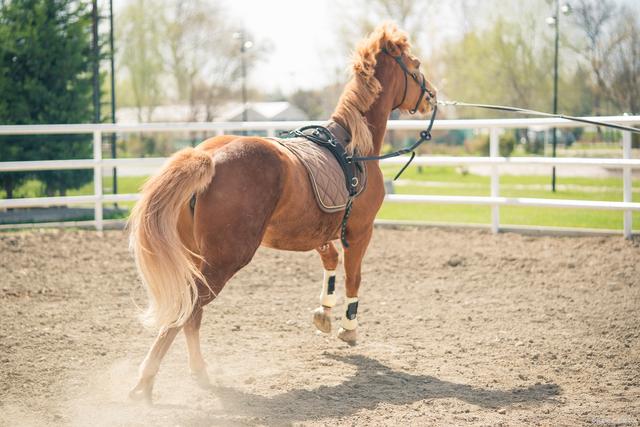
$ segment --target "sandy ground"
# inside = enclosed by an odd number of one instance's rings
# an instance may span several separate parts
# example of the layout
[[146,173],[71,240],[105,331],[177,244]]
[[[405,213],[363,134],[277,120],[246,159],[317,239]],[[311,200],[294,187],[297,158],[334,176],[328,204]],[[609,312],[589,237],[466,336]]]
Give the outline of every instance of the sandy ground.
[[214,386],[201,390],[189,376],[184,339],[181,334],[163,363],[155,386],[153,407],[127,401],[126,394],[135,381],[136,369],[155,335],[138,324],[136,304],[144,304],[144,291],[139,285],[123,231],[105,232],[103,238],[90,231],[37,231],[0,234],[0,425],[159,425],[182,426],[239,425],[639,425],[640,417],[640,244],[617,237],[558,238],[435,229],[377,229],[364,265],[359,318],[359,345],[350,348],[332,335],[323,335],[313,329],[310,311],[316,307],[322,271],[316,254],[260,250],[251,264],[238,274],[206,310],[202,330],[204,352]]

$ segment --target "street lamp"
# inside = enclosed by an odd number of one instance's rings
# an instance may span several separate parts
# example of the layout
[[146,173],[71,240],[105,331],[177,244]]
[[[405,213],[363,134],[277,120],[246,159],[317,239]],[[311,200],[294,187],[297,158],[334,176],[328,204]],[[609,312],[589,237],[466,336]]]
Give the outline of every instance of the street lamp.
[[242,117],[244,123],[248,121],[247,103],[246,72],[247,74],[246,65],[246,57],[245,52],[253,46],[253,42],[249,40],[246,40],[246,35],[244,31],[240,31],[233,34],[233,38],[240,41],[241,64],[242,84],[242,102],[243,108]]
[[[554,0],[554,15],[547,18],[546,23],[555,28],[555,39],[554,62],[554,73],[553,96],[553,114],[557,114],[558,98],[558,63],[559,41],[559,28],[560,12],[565,15],[570,14],[572,10],[570,4],[564,4],[560,7],[559,0]],[[552,157],[556,158],[557,142],[557,130],[554,126],[552,130]],[[552,191],[556,192],[556,168],[554,164],[552,168]]]

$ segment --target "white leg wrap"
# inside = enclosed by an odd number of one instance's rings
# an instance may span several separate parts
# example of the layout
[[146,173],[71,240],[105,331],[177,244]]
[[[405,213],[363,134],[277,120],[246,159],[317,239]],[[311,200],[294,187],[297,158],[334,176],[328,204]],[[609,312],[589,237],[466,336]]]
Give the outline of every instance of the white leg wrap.
[[350,298],[345,298],[345,303],[346,307],[344,315],[341,320],[341,325],[343,329],[348,330],[354,330],[358,326],[357,315],[357,310],[358,298],[356,297]]
[[322,306],[331,308],[336,305],[336,293],[335,288],[336,274],[335,270],[324,270],[322,289],[320,297],[320,301]]

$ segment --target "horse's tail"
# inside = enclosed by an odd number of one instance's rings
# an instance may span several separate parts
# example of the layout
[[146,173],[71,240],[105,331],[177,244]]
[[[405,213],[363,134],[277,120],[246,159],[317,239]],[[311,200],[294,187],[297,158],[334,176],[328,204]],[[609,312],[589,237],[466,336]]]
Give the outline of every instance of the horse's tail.
[[143,322],[148,325],[166,328],[182,325],[191,315],[198,297],[197,280],[208,285],[197,264],[201,256],[185,246],[178,230],[178,219],[181,211],[185,209],[193,196],[207,188],[214,175],[214,162],[210,155],[199,149],[185,148],[172,156],[160,172],[148,180],[143,186],[140,199],[132,210],[128,223],[130,234],[130,247],[134,255],[138,270],[147,289],[150,301],[148,309],[142,316]]

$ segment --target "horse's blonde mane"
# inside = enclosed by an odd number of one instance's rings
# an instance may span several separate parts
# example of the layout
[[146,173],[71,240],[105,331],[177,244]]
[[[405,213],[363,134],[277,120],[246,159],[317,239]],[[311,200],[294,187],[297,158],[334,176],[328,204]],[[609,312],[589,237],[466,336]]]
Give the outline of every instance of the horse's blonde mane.
[[386,23],[378,27],[363,40],[359,44],[353,56],[352,67],[352,78],[347,84],[340,98],[332,117],[336,118],[348,127],[351,133],[352,141],[348,148],[350,152],[357,151],[362,154],[372,153],[373,147],[372,136],[364,115],[381,93],[382,87],[375,75],[376,57],[383,47],[393,44],[399,52],[407,52],[410,48],[407,34],[399,30],[394,23]]

